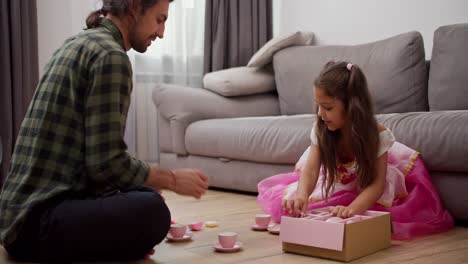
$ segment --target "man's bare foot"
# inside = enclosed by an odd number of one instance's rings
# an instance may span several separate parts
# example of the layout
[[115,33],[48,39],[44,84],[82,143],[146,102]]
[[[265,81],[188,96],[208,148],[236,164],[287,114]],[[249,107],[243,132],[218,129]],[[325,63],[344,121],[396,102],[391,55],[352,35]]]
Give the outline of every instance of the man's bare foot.
[[151,249],[149,253],[145,255],[145,259],[150,259],[151,257],[151,256],[155,254],[155,249]]

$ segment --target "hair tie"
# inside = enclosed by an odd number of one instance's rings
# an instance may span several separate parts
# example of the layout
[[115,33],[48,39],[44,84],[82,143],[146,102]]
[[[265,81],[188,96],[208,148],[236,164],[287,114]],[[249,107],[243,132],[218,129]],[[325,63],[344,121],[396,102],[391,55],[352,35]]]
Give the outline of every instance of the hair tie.
[[352,63],[348,63],[346,67],[347,67],[348,71],[352,71],[351,70],[353,66],[353,64]]

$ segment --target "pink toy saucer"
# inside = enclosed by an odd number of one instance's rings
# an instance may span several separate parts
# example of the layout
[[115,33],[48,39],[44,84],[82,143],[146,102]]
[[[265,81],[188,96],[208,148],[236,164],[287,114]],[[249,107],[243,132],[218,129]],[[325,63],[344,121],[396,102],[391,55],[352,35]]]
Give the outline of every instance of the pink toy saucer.
[[280,225],[278,224],[270,224],[267,229],[270,232],[268,233],[279,235],[280,233]]
[[170,242],[185,242],[191,240],[193,236],[193,233],[189,232],[187,232],[184,236],[179,238],[175,238],[169,233],[167,234],[166,239]]
[[267,231],[267,228],[269,227],[261,227],[256,224],[254,224],[251,228],[253,229],[251,230],[258,231]]
[[233,248],[225,248],[220,245],[219,242],[216,242],[213,246],[214,250],[218,252],[228,253],[232,253],[240,251],[242,247],[242,243],[237,241]]

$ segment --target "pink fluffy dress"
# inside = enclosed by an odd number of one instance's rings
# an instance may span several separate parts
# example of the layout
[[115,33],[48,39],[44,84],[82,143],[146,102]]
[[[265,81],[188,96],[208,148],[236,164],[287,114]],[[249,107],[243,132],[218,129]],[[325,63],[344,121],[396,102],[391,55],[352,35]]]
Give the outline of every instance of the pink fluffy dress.
[[[428,172],[419,153],[396,141],[388,151],[388,163],[385,190],[380,199],[369,210],[385,211],[391,213],[393,233],[392,238],[398,240],[404,240],[416,237],[445,231],[453,227],[453,219],[447,210],[443,208],[438,194],[432,183]],[[273,220],[279,223],[282,215],[287,214],[281,209],[282,200],[294,197],[303,164],[300,162],[307,159],[308,151],[306,151],[298,163],[294,172],[276,175],[265,179],[258,184],[258,193],[257,201],[265,212],[272,215]],[[338,177],[328,199],[323,199],[322,186],[322,180],[323,174],[321,169],[316,188],[310,196],[308,206],[309,210],[323,207],[340,205],[347,206],[357,197],[358,193],[356,186],[355,164],[352,162],[347,164],[342,164],[338,169]]]

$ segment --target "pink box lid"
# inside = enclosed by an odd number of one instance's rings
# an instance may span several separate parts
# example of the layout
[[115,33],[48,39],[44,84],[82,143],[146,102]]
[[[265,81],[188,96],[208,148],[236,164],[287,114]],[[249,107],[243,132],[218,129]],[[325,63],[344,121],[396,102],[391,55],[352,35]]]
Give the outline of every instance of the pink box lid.
[[310,219],[290,217],[288,216],[282,216],[280,230],[280,239],[284,242],[292,243],[329,249],[333,250],[342,251],[343,247],[344,232],[345,224],[343,223],[331,223],[323,221],[315,221]]

